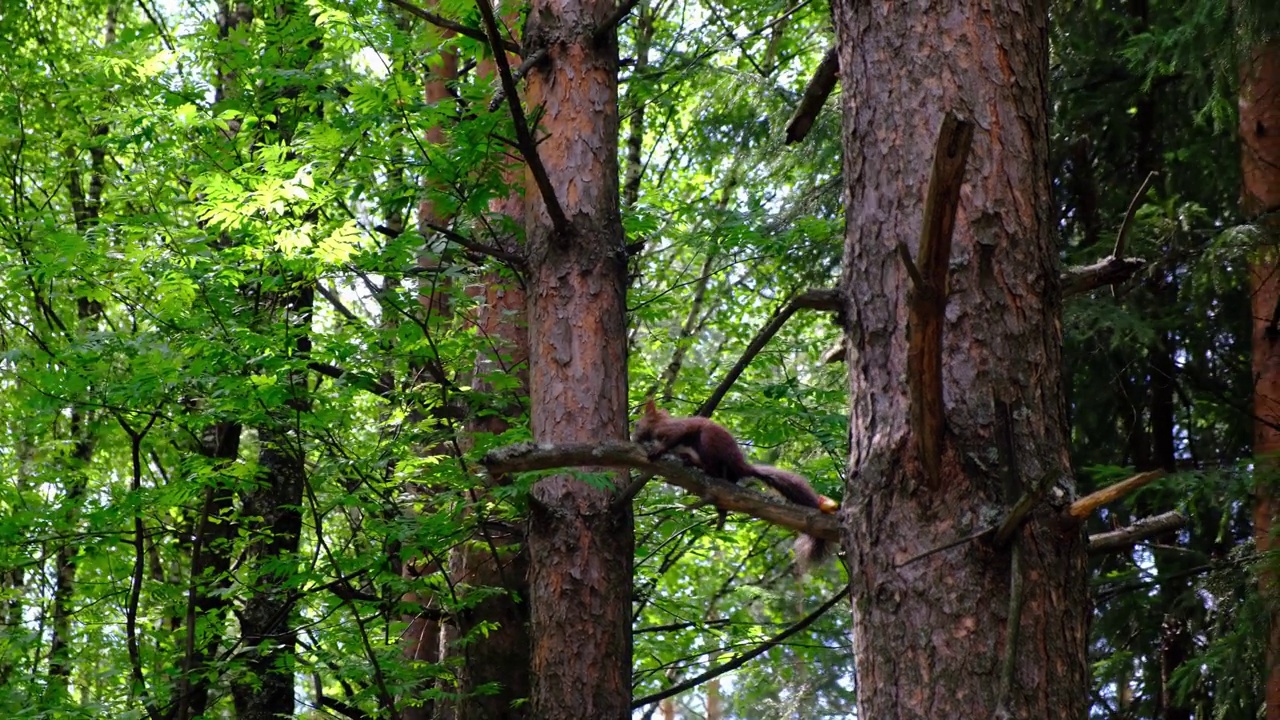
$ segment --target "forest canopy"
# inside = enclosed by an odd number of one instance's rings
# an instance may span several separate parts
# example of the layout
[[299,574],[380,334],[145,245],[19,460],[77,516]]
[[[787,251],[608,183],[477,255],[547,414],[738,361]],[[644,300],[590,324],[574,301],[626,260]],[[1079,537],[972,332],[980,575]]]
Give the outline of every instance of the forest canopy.
[[[871,166],[907,146],[927,169],[948,107],[921,109],[918,129],[856,134],[912,110],[901,96],[876,83],[886,47],[853,43],[866,3],[808,0],[11,2],[0,11],[0,707],[15,717],[600,717],[813,718],[858,715],[855,622],[874,623],[861,582],[878,561],[849,555],[860,518],[898,517],[860,492],[885,471],[879,439],[858,435],[858,422],[917,423],[873,388],[878,348],[906,349],[908,323],[883,333],[859,288],[906,309],[930,174],[901,178],[891,199]],[[1280,122],[1280,51],[1268,31],[1273,11],[1244,2],[1016,3],[1045,32],[1043,53],[1001,87],[1042,87],[1042,96],[1008,103],[1045,124],[1024,123],[1038,170],[997,198],[1001,131],[979,117],[960,188],[938,404],[947,414],[943,471],[999,476],[992,468],[1033,447],[1069,491],[1028,493],[1033,518],[1010,529],[1014,548],[987,545],[997,521],[935,498],[923,553],[901,550],[901,574],[933,573],[959,555],[993,571],[1004,614],[1021,563],[1073,500],[1142,473],[1144,487],[1081,515],[1072,527],[1091,718],[1280,717],[1280,640],[1268,640],[1275,608],[1269,501],[1279,407],[1263,349],[1275,336],[1273,215],[1280,206],[1262,126]],[[776,465],[845,504],[837,517],[794,506],[756,478],[738,490],[685,466],[623,445],[647,398],[674,415],[709,417],[732,433],[753,467]],[[1007,456],[970,453],[961,387],[1005,360],[1025,371]],[[1029,216],[1046,251],[1040,265],[993,261],[995,283],[976,290],[964,274],[983,244],[1032,252],[1010,227]],[[1049,348],[956,352],[962,331],[1025,315]],[[992,644],[980,680],[1016,706],[1026,678],[1000,668],[1035,623]],[[558,715],[539,693],[598,663],[582,711],[566,696]],[[574,444],[596,453],[581,462],[518,463],[519,451]],[[837,557],[806,567],[792,550],[799,529],[829,540]],[[948,65],[937,93],[988,97],[968,72]],[[927,66],[938,37],[902,41]],[[580,622],[581,634],[531,637],[556,622]],[[885,112],[856,89],[903,99]]]

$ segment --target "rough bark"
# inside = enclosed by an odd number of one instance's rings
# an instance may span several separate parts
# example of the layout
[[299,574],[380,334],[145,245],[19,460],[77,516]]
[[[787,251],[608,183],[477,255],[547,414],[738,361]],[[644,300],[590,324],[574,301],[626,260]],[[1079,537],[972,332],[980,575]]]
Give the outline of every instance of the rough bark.
[[[446,652],[461,655],[456,675],[459,697],[455,707],[455,720],[492,720],[524,717],[526,711],[517,703],[530,695],[530,653],[528,583],[528,558],[524,526],[479,519],[476,538],[451,553],[450,572],[460,594],[483,592],[488,596],[461,615],[447,636],[466,639],[466,643],[446,648]],[[473,407],[467,431],[500,434],[521,418],[528,398],[528,342],[527,297],[520,283],[496,266],[481,274],[479,282],[467,290],[478,302],[472,324],[485,345],[477,358],[472,386],[478,398],[487,396],[482,415]],[[491,201],[490,210],[520,223],[524,198],[515,190],[520,167],[513,165],[504,170],[504,177],[513,189],[509,196]],[[490,379],[497,375],[516,378],[517,386],[499,395]],[[481,60],[477,69],[479,77],[492,77],[497,73],[492,59]],[[514,238],[502,238],[498,244],[509,248],[517,246]],[[497,688],[497,692],[476,693],[484,685]],[[469,638],[482,623],[489,629]],[[508,17],[505,24],[512,27],[518,18]],[[494,483],[507,483],[506,477],[493,478]]]
[[1274,41],[1255,48],[1241,68],[1240,117],[1243,186],[1242,208],[1246,217],[1261,223],[1259,242],[1250,265],[1253,330],[1252,368],[1255,380],[1254,397],[1254,452],[1258,459],[1254,521],[1255,542],[1258,552],[1265,555],[1259,574],[1260,589],[1270,608],[1264,673],[1266,717],[1270,720],[1280,719],[1280,578],[1274,553],[1277,548],[1276,533],[1278,458],[1280,454],[1280,433],[1271,425],[1280,419],[1280,335],[1277,331],[1276,312],[1280,304],[1280,230],[1274,218],[1261,217],[1280,209],[1280,42]]
[[[526,174],[525,214],[529,261],[530,399],[533,437],[540,442],[621,440],[627,435],[627,397],[625,315],[626,259],[619,209],[617,48],[614,30],[597,42],[594,30],[610,16],[615,3],[599,0],[533,0],[529,14],[524,46],[548,49],[548,61],[528,74],[527,105],[542,108],[539,152],[551,186],[568,221],[567,232],[557,232],[531,173]],[[631,629],[630,606],[634,539],[630,505],[610,502],[619,481],[589,484],[566,473],[537,481],[530,493],[529,547],[533,669],[531,718],[627,718],[630,714]]]
[[[842,516],[852,587],[860,718],[993,717],[1080,718],[1087,704],[1085,542],[1080,527],[1057,519],[1072,489],[1060,375],[1060,288],[1050,212],[1045,84],[1047,72],[1046,3],[1033,0],[996,8],[971,0],[940,8],[843,0],[835,4],[844,126],[848,216],[843,279],[851,394],[851,465]],[[915,454],[905,370],[907,363],[908,274],[895,248],[905,242],[916,255],[936,135],[947,111],[977,124],[955,226],[943,336],[944,407],[946,420],[939,486],[930,490]],[[980,542],[962,544],[900,567],[902,561],[966,535],[1004,516],[1021,497],[1045,492],[1008,548]]]

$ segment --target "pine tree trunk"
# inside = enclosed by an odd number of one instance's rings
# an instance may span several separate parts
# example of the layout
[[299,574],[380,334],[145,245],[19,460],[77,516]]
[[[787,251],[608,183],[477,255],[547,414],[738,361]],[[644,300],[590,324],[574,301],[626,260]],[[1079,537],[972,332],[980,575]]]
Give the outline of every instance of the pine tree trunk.
[[[529,172],[525,214],[529,260],[530,390],[532,431],[536,442],[594,442],[625,439],[628,425],[625,335],[626,260],[619,210],[617,46],[613,31],[597,43],[594,30],[612,11],[615,3],[601,0],[534,0],[529,12],[524,47],[549,49],[547,62],[528,75],[527,106],[541,108],[538,152],[570,228],[555,228],[546,202]],[[613,507],[614,490],[564,474],[540,480],[531,490],[529,534],[533,680],[531,718],[622,719],[630,717],[631,617],[633,530],[630,506]]]
[[[1241,69],[1240,110],[1240,134],[1242,141],[1242,209],[1247,219],[1259,221],[1261,233],[1250,267],[1253,326],[1252,368],[1255,380],[1254,397],[1255,432],[1254,451],[1258,458],[1254,526],[1256,548],[1261,555],[1276,552],[1277,477],[1280,473],[1280,432],[1272,425],[1280,421],[1280,341],[1276,313],[1280,297],[1280,227],[1274,218],[1259,217],[1280,210],[1280,42],[1273,41],[1255,48]],[[1260,589],[1270,608],[1264,667],[1266,719],[1280,720],[1280,577],[1274,557],[1265,557],[1259,573]]]
[[[1046,118],[1047,10],[1045,2],[1018,2],[998,7],[969,0],[929,9],[913,4],[842,1],[835,5],[842,82],[848,215],[844,275],[851,396],[851,468],[841,515],[854,599],[854,634],[860,718],[1085,717],[1088,699],[1086,561],[1083,531],[1059,518],[1072,486],[1061,383],[1060,289],[1051,215]],[[919,458],[907,384],[908,274],[896,248],[900,242],[917,252],[938,127],[949,111],[976,124],[950,252],[949,295],[943,320],[942,373],[946,423],[939,483],[928,483]],[[995,525],[1023,495],[1043,487],[1034,510],[1008,547],[977,540],[921,557],[926,552]],[[1008,628],[1014,579],[1022,586],[1012,645]]]

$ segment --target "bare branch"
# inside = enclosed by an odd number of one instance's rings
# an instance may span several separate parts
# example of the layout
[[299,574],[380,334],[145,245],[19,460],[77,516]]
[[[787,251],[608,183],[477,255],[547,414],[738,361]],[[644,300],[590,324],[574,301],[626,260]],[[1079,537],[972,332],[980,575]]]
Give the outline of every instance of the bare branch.
[[1113,285],[1126,281],[1146,265],[1146,261],[1138,258],[1124,258],[1112,256],[1091,265],[1074,267],[1065,270],[1061,278],[1062,297],[1065,298],[1084,293],[1108,285]]
[[1066,514],[1077,522],[1088,518],[1094,511],[1102,506],[1120,499],[1162,477],[1166,474],[1164,470],[1160,469],[1141,473],[1122,481],[1097,491],[1077,500],[1067,509]]
[[833,44],[827,51],[814,74],[804,90],[793,116],[786,126],[785,144],[793,144],[802,140],[806,137],[829,96],[835,87],[838,80],[838,59],[837,46]]
[[1102,554],[1129,547],[1145,539],[1179,529],[1187,524],[1189,518],[1176,511],[1171,511],[1139,520],[1128,526],[1113,531],[1091,535],[1088,540],[1088,554]]
[[521,255],[509,252],[500,248],[475,241],[447,227],[423,218],[419,218],[419,224],[424,227],[440,234],[450,241],[457,244],[465,249],[488,256],[519,269],[523,269],[525,265],[525,258]]
[[[386,0],[392,4],[432,24],[444,29],[451,30],[463,36],[482,42],[491,42],[483,30],[469,26],[453,21],[431,12],[405,0]],[[499,40],[498,42],[504,49],[517,54],[523,54],[519,45],[509,40]]]
[[558,238],[563,241],[570,229],[569,222],[556,196],[545,167],[542,163],[518,94],[517,86],[505,54],[500,48],[502,42],[493,10],[487,0],[477,0],[477,5],[486,29],[509,107],[513,117],[518,147],[539,190]]
[[1155,171],[1151,171],[1144,180],[1139,189],[1132,199],[1118,233],[1112,256],[1116,258],[1124,258],[1126,235],[1143,197],[1153,178],[1159,174]]
[[[548,53],[545,47],[535,50],[526,57],[516,69],[513,74],[514,78],[517,82],[523,79],[531,69],[546,59]],[[495,94],[488,106],[488,111],[493,112],[501,105],[506,97],[506,93],[504,88],[500,87]]]
[[842,304],[841,296],[838,291],[825,289],[813,289],[791,299],[785,306],[781,307],[751,341],[742,355],[699,409],[697,415],[709,417],[750,363],[796,311],[803,308],[832,311],[839,310]]
[[942,370],[942,340],[952,239],[962,183],[974,130],[974,124],[947,113],[939,130],[933,166],[924,206],[924,225],[917,259],[918,273],[912,278],[916,286],[910,294],[908,330],[908,379],[911,397],[912,426],[918,440],[917,447],[928,485],[935,489],[940,481],[945,423]]
[[733,670],[778,645],[794,634],[802,631],[821,617],[849,594],[850,586],[846,585],[842,590],[813,612],[795,624],[749,651],[736,656],[731,660],[709,669],[703,673],[676,684],[656,693],[634,700],[631,706],[633,710],[648,704],[654,703],[688,690],[716,677]]
[[774,500],[758,492],[710,477],[670,456],[651,460],[642,446],[630,442],[608,441],[602,443],[540,444],[522,444],[495,449],[487,454],[482,461],[492,475],[570,467],[598,467],[631,468],[664,477],[668,483],[684,489],[724,510],[743,513],[775,525],[830,541],[838,541],[838,524],[835,517],[804,506]]

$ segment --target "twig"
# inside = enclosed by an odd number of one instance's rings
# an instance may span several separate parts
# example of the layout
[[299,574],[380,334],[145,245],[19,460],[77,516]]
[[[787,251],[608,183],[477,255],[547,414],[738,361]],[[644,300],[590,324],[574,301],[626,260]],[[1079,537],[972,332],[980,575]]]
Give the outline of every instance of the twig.
[[838,522],[835,517],[804,506],[774,500],[760,493],[706,475],[669,455],[652,461],[642,446],[629,442],[607,441],[602,443],[538,444],[521,444],[492,450],[481,460],[491,475],[572,467],[615,467],[631,468],[664,477],[668,483],[680,487],[726,511],[740,512],[779,526],[830,541],[839,540]]
[[911,398],[912,427],[917,439],[917,447],[928,485],[935,489],[940,482],[945,424],[942,370],[942,339],[952,238],[962,183],[974,130],[974,124],[948,113],[942,121],[935,150],[934,161],[924,206],[924,225],[917,259],[919,270],[913,280],[916,284],[909,301],[908,339],[908,380]]
[[1096,534],[1088,538],[1088,554],[1101,554],[1128,547],[1148,538],[1182,528],[1188,521],[1187,517],[1176,511],[1170,511],[1165,513],[1141,519],[1128,526],[1117,530]]
[[795,112],[785,128],[785,144],[793,144],[802,140],[806,137],[830,94],[834,89],[838,79],[838,46],[833,44],[827,51],[811,79],[804,90]]
[[700,674],[658,692],[633,701],[631,706],[633,710],[648,704],[657,702],[685,691],[711,679],[740,667],[751,660],[785,641],[789,637],[804,630],[846,597],[850,592],[847,584],[842,590],[805,618],[749,651],[738,655],[734,659],[711,668]]
[[[392,4],[432,24],[445,29],[454,31],[460,35],[483,42],[491,41],[482,30],[453,21],[431,12],[405,0],[387,0]],[[499,40],[500,45],[507,50],[522,55],[520,45],[508,40]]]
[[505,54],[500,48],[502,42],[492,8],[487,0],[477,0],[477,5],[488,34],[495,61],[512,115],[519,149],[543,199],[557,237],[563,241],[570,229],[569,222],[556,196],[545,167],[542,163],[519,98],[515,81]]
[[1140,205],[1142,198],[1151,182],[1159,173],[1151,170],[1146,177],[1129,205],[1124,219],[1118,233],[1112,256],[1119,259],[1124,257],[1126,235]]
[[1073,502],[1066,512],[1067,516],[1076,521],[1082,521],[1090,516],[1095,510],[1104,505],[1117,500],[1164,476],[1166,471],[1158,469],[1139,474],[1115,484],[1094,492]]
[[696,415],[709,417],[750,363],[796,311],[803,308],[833,311],[840,309],[842,303],[839,291],[821,289],[807,291],[793,298],[784,306],[777,310],[768,323],[757,333],[739,359],[699,409]]

